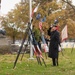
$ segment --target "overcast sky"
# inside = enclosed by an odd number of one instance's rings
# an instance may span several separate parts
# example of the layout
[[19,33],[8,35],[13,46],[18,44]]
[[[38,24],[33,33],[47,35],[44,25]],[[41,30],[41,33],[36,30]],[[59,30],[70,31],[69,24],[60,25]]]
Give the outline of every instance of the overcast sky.
[[2,0],[1,5],[1,13],[5,14],[9,13],[7,12],[14,8],[15,4],[20,2],[22,0]]
[[[3,14],[7,14],[9,10],[10,11],[12,9],[14,9],[15,4],[20,2],[22,0],[2,0],[1,7],[1,13]],[[72,0],[74,5],[75,5],[75,0]]]

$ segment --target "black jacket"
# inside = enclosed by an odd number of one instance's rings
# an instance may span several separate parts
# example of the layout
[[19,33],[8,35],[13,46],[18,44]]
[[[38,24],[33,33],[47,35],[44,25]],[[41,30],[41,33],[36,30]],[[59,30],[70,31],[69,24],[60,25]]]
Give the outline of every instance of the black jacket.
[[48,56],[52,58],[58,58],[58,51],[60,43],[60,36],[58,31],[56,30],[51,32],[51,28],[49,28],[48,33],[48,34],[50,37],[50,43],[49,48],[49,52]]

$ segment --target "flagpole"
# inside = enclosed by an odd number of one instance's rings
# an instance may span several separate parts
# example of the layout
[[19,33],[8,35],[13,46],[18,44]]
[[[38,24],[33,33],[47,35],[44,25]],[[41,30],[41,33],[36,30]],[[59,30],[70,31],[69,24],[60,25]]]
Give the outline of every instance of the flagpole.
[[[31,27],[30,27],[32,30],[32,23],[31,22],[32,18],[31,13],[32,15],[32,0],[29,0],[29,5],[30,15],[29,13],[30,19]],[[32,46],[32,42],[30,40],[30,59],[33,59],[33,53]],[[32,34],[30,37],[32,38]]]

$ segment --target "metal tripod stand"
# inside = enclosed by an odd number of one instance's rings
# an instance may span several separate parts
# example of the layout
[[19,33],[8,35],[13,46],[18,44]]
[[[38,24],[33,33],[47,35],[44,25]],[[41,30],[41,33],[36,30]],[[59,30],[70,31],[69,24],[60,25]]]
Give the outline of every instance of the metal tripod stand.
[[[34,51],[36,51],[36,52],[38,55],[35,54],[37,59],[37,61],[38,63],[42,64],[40,58],[41,58],[45,66],[46,66],[44,59],[43,59],[42,54],[41,57],[40,56],[39,52],[41,52],[38,50],[37,44],[35,44],[36,42],[35,42],[35,38],[31,29],[30,26],[31,26],[31,23],[28,23],[28,26],[24,35],[24,37],[22,41],[20,48],[19,48],[18,54],[17,54],[16,60],[15,60],[13,68],[15,68],[16,64],[20,55],[21,51],[22,50],[24,43],[27,37],[28,34],[29,33],[29,35],[32,35],[32,38],[30,38],[30,41],[31,41],[34,47]],[[24,54],[22,56],[21,60],[22,60],[22,58],[23,58]],[[37,52],[36,50],[38,50]],[[26,49],[26,47],[25,48]],[[29,33],[30,32],[30,33]],[[32,39],[33,38],[33,39]],[[37,48],[37,49],[36,48]],[[25,51],[25,50],[24,50]],[[35,53],[35,52],[34,52]]]

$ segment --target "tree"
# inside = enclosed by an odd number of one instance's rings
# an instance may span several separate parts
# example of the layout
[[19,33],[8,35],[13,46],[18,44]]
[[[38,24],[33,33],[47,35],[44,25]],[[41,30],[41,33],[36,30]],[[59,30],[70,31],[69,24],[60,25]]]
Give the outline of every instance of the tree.
[[[21,6],[21,4],[18,4],[16,5],[15,9],[11,10],[5,17],[2,17],[2,22],[1,22],[2,26],[4,26],[5,29],[7,33],[7,36],[10,36],[13,39],[13,44],[17,38],[18,39],[18,38],[23,38],[23,35],[25,31],[26,25],[29,19],[29,17],[28,16],[29,14],[28,14],[28,6],[26,5]],[[27,9],[25,9],[25,6]],[[25,10],[24,9],[25,9]],[[27,12],[26,12],[27,11]],[[25,15],[26,14],[26,15]]]
[[6,17],[2,17],[2,22],[1,23],[5,30],[6,30],[6,34],[8,37],[9,35],[12,40],[13,38],[13,43],[15,43],[15,40],[18,36],[19,32],[15,29],[15,25],[13,23],[9,24],[11,23],[8,23],[8,19]]
[[[41,19],[43,19],[44,16],[46,16],[46,20],[47,21],[43,22],[43,29],[46,35],[47,35],[47,29],[52,25],[50,24],[54,24],[55,19],[58,19],[59,23],[58,24],[60,28],[60,32],[61,32],[63,28],[67,23],[68,27],[69,32],[68,30],[69,38],[74,38],[75,36],[72,36],[74,33],[74,30],[73,32],[73,33],[72,35],[71,30],[73,30],[75,29],[72,27],[72,24],[74,25],[75,18],[74,13],[74,9],[71,7],[72,3],[71,5],[68,3],[69,4],[65,6],[67,7],[63,9],[63,7],[65,0],[60,0],[64,2],[60,3],[55,2],[58,0],[40,0],[42,1],[38,0],[34,0],[35,2],[34,6],[33,4],[33,9],[36,7],[39,2],[40,2],[40,5],[37,12],[35,13],[34,13],[32,25],[36,28],[38,29],[36,30],[35,30],[38,35],[39,33],[39,23]],[[29,22],[29,6],[28,2],[24,4],[19,3],[21,4],[16,4],[15,8],[8,13],[6,17],[6,19],[5,19],[3,24],[5,24],[7,26],[11,24],[11,23],[15,24],[17,30],[21,31],[22,35],[23,33],[23,29],[24,31],[27,26],[27,22]],[[39,12],[41,15],[40,19],[37,20],[36,17]],[[9,29],[9,27],[5,27],[8,29]],[[15,35],[18,36],[18,33]],[[71,22],[71,23],[69,22],[70,20]],[[70,5],[69,7],[68,5],[69,5]],[[15,32],[17,32],[16,30]],[[72,28],[69,28],[70,27]]]

